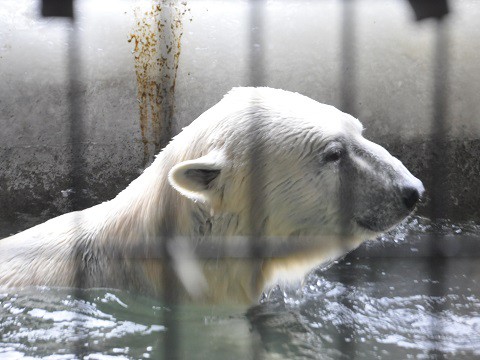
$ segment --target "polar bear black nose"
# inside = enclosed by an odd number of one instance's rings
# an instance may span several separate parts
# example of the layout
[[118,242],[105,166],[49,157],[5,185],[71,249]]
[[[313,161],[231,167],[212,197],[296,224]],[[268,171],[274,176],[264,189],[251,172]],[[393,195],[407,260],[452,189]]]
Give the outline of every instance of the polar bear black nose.
[[412,187],[406,187],[402,189],[402,198],[404,203],[408,210],[412,210],[414,208],[420,197],[419,191],[416,188]]

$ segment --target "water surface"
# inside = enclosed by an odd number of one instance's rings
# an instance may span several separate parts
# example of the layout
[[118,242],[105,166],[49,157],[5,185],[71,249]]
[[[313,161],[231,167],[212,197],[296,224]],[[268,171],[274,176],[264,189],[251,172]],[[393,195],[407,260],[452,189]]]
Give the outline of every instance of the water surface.
[[[455,359],[472,359],[480,357],[480,278],[476,240],[480,238],[479,227],[474,223],[459,224],[443,223],[435,229],[442,237],[430,237],[434,227],[425,219],[414,217],[395,230],[324,269],[315,270],[300,286],[288,290],[276,288],[266,294],[261,304],[246,311],[235,307],[182,305],[174,309],[165,307],[158,300],[112,289],[96,289],[81,291],[43,287],[0,292],[0,358],[5,359],[149,359],[164,358],[167,332],[176,331],[179,357],[186,359],[317,359],[426,359],[439,355]],[[449,255],[439,260],[428,256],[429,241],[441,241]],[[167,329],[164,319],[169,314],[175,316],[175,329]]]

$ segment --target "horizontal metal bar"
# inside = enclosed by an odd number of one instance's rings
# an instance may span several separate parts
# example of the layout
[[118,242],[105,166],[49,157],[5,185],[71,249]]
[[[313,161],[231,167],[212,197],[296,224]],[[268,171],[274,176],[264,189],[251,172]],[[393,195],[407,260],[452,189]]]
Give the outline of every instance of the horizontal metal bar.
[[[426,234],[427,235],[409,235],[407,240],[400,243],[378,240],[372,240],[356,251],[355,256],[361,258],[389,258],[436,257],[441,256],[445,258],[474,257],[480,257],[480,249],[478,245],[480,235],[448,235],[442,236]],[[295,254],[310,254],[315,251],[323,251],[327,254],[343,255],[341,248],[346,238],[340,237],[328,246],[323,245],[332,238],[314,237],[303,238],[269,237],[258,238],[262,259],[277,258],[285,258]],[[168,239],[170,244],[180,243],[183,247],[187,246],[187,251],[200,259],[217,259],[228,258],[251,259],[251,248],[250,237],[235,236],[226,238],[216,237],[202,240],[195,244],[190,237],[172,237]],[[117,239],[110,239],[112,244],[98,247],[101,252],[110,259],[163,259],[166,250],[163,244],[163,238],[148,239],[149,244],[133,246],[121,250],[114,244]],[[2,252],[4,260],[10,255],[21,256],[22,253],[31,254],[32,248],[28,245],[18,245]],[[48,246],[52,246],[52,252],[57,247],[47,243],[42,249],[42,254],[37,256],[49,256]],[[432,241],[436,241],[439,252],[432,254],[431,249]],[[82,248],[77,248],[77,252],[82,252]],[[89,247],[89,251],[96,250]],[[174,245],[171,249],[177,249]]]

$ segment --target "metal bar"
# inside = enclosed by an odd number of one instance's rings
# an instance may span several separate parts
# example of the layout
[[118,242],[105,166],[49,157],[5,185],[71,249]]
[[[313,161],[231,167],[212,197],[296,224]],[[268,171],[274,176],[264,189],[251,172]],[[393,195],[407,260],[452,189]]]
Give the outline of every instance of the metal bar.
[[[179,323],[177,310],[178,300],[178,290],[180,286],[174,266],[174,262],[175,254],[173,254],[174,248],[172,245],[175,241],[175,220],[172,213],[165,213],[163,221],[160,231],[160,240],[157,244],[157,248],[163,253],[163,265],[159,279],[162,279],[163,287],[163,302],[166,309],[162,314],[163,318],[163,323],[167,330],[164,334],[163,352],[164,358],[170,360],[180,359]],[[161,133],[156,135],[161,137],[155,139],[156,145],[155,150],[157,151],[167,145],[172,136],[173,110],[174,93],[170,89],[169,79],[174,79],[175,67],[163,66],[156,80],[157,86],[160,86],[160,91],[162,95],[162,100],[160,116],[162,121]],[[174,11],[173,7],[177,6],[177,1],[170,1],[156,0],[158,4],[163,9],[159,13],[159,20],[157,23],[164,24],[163,39],[164,43],[162,43],[162,37],[158,33],[160,45],[157,51],[161,52],[161,57],[163,49],[174,44],[174,40],[172,32],[174,19]],[[167,205],[173,199],[163,199],[166,203],[166,209],[172,209],[175,207]],[[173,54],[167,55],[165,56],[173,56]],[[158,353],[162,353],[161,348]]]
[[355,74],[356,70],[355,31],[355,7],[354,0],[343,0],[342,5],[342,21],[341,44],[342,64],[340,77],[341,103],[341,108],[344,112],[355,115],[356,82],[356,78]]
[[[445,160],[448,156],[447,122],[448,80],[449,57],[448,52],[448,28],[446,22],[439,19],[435,24],[434,62],[433,75],[433,114],[431,134],[432,151],[431,156],[431,178],[430,189],[431,193],[430,206],[430,216],[433,223],[437,223],[445,214],[447,194]],[[433,313],[437,314],[445,311],[445,306],[441,300],[446,294],[445,284],[446,276],[445,272],[446,266],[446,258],[443,251],[439,246],[442,235],[435,228],[430,244],[431,257],[429,264],[430,285],[429,292],[433,302]],[[437,343],[442,340],[443,327],[436,316],[432,316],[431,320],[432,342],[432,349],[429,356],[436,359],[444,359],[444,354],[438,348]]]
[[[82,152],[82,145],[84,138],[85,132],[82,119],[82,98],[81,75],[81,68],[78,44],[78,31],[74,17],[74,13],[73,0],[41,0],[41,13],[43,17],[64,17],[70,20],[67,24],[68,28],[68,50],[67,54],[68,90],[67,94],[69,110],[69,132],[68,137],[70,150],[70,168],[67,176],[70,197],[69,210],[74,211],[80,210],[84,207],[82,201],[82,191],[85,187],[84,174],[85,164]],[[82,300],[84,295],[81,289],[86,285],[86,276],[83,255],[84,251],[83,246],[79,245],[73,249],[72,257],[76,265],[75,268],[74,280],[75,288],[73,292],[75,300]],[[81,323],[74,320],[75,333],[78,339],[74,344],[74,353],[77,358],[82,358],[88,353],[85,344],[89,340],[84,338],[85,335],[80,331]],[[76,222],[81,222],[80,216],[77,212]]]
[[[448,140],[447,136],[448,128],[447,124],[448,80],[449,57],[448,52],[448,29],[445,20],[446,16],[449,12],[448,0],[409,0],[415,14],[417,21],[429,18],[436,19],[434,51],[433,84],[433,109],[430,140],[432,145],[431,154],[431,170],[429,187],[430,192],[429,215],[434,225],[433,233],[428,242],[430,254],[429,259],[429,273],[430,281],[429,292],[432,299],[434,314],[438,314],[445,310],[445,306],[441,300],[446,294],[445,284],[446,276],[445,271],[449,255],[448,249],[445,245],[445,238],[438,230],[438,222],[446,213],[446,195],[448,191],[445,176],[446,171],[445,166],[448,155]],[[439,350],[438,342],[442,339],[443,328],[437,316],[431,316],[431,331],[432,341],[429,357],[437,359],[444,359],[444,353]]]
[[[262,144],[260,139],[261,123],[252,118],[250,124],[251,141],[249,150],[250,172],[249,188],[250,204],[249,218],[250,234],[250,249],[252,260],[256,262],[262,258],[263,247],[259,245],[259,241],[263,235],[263,230],[258,220],[263,218],[265,213],[263,188],[265,181],[263,167],[263,153]],[[264,55],[263,32],[264,0],[250,0],[250,22],[249,26],[250,34],[250,81],[250,85],[255,87],[264,85]],[[249,114],[249,116],[255,116],[255,114]]]
[[[354,0],[343,0],[342,5],[342,28],[341,37],[342,65],[340,77],[341,101],[341,110],[350,114],[355,114],[355,105],[356,93],[355,95],[356,79],[355,72],[356,68],[355,55],[355,5]],[[340,299],[341,305],[338,316],[346,320],[339,327],[339,333],[337,339],[338,344],[343,354],[352,360],[355,355],[355,343],[356,339],[355,322],[354,318],[348,320],[348,312],[342,309],[352,310],[352,306],[354,301],[353,294],[350,290],[354,283],[354,279],[348,274],[346,269],[342,266],[339,276],[339,281],[345,285],[345,290]],[[339,209],[341,216],[341,224],[340,234],[343,247],[351,231],[351,220],[353,217],[355,206],[354,176],[352,167],[346,162],[341,162],[340,167]]]
[[81,81],[81,67],[79,47],[78,30],[75,20],[71,19],[69,33],[68,64],[69,82],[68,97],[70,113],[69,135],[70,153],[70,164],[69,183],[71,191],[69,196],[71,211],[77,211],[82,209],[86,206],[82,194],[83,189],[85,189],[85,160],[83,154],[83,145],[85,137],[85,130],[82,118],[82,105],[83,95]]
[[[259,268],[262,266],[264,250],[260,241],[263,235],[262,222],[258,219],[263,219],[265,214],[264,203],[264,195],[265,174],[263,170],[263,151],[259,137],[261,129],[261,123],[252,118],[250,123],[251,145],[249,151],[250,171],[249,188],[250,204],[249,215],[249,225],[250,229],[249,240],[249,253],[252,268]],[[254,87],[265,86],[265,64],[264,53],[265,49],[264,36],[264,15],[266,2],[263,0],[250,0],[249,5],[249,57],[249,84]],[[252,331],[251,342],[253,359],[261,359],[261,345]],[[257,286],[256,279],[252,279],[252,292],[254,294]],[[260,270],[255,273],[261,274]]]
[[159,276],[163,284],[163,303],[166,309],[162,312],[164,325],[166,328],[163,353],[165,359],[180,359],[179,351],[180,347],[179,342],[178,318],[177,311],[178,295],[177,291],[181,285],[179,284],[173,262],[174,255],[171,253],[171,249],[169,245],[175,241],[174,232],[174,224],[175,222],[170,213],[165,215],[164,223],[161,230],[162,234],[158,247],[163,254],[162,261],[163,261],[162,272]]
[[[478,235],[473,234],[459,235],[441,235],[432,240],[433,235],[427,234],[425,235],[408,235],[408,241],[403,244],[396,244],[391,242],[376,244],[376,240],[372,240],[373,247],[360,247],[355,252],[355,258],[364,259],[370,259],[389,258],[393,259],[412,258],[424,259],[435,258],[439,256],[431,251],[433,241],[445,259],[456,259],[463,258],[468,259],[480,257],[480,250],[478,246]],[[250,237],[235,236],[229,244],[220,245],[220,239],[213,237],[210,242],[204,239],[191,250],[197,259],[212,260],[228,258],[235,259],[251,259]],[[305,252],[310,250],[317,244],[322,243],[322,237],[313,237],[305,239],[299,239],[294,243],[289,243],[287,238],[281,237],[264,238],[262,240],[262,259],[275,259],[287,257],[296,252]],[[105,249],[112,261],[121,260],[161,260],[165,257],[164,248],[158,246],[163,240],[163,235],[151,240],[151,244],[129,248],[128,254],[121,252],[115,247]],[[186,244],[191,238],[175,236],[175,241]],[[28,248],[19,247],[12,249],[15,253],[27,252]],[[44,254],[48,254],[47,248]]]
[[[70,210],[73,211],[81,210],[84,206],[82,192],[85,187],[85,162],[82,149],[82,144],[85,138],[85,131],[82,116],[82,97],[81,74],[81,68],[79,48],[78,29],[76,23],[72,16],[70,22],[68,48],[68,62],[69,84],[68,96],[69,106],[69,126],[70,164],[69,182],[70,196]],[[75,281],[74,299],[79,300],[84,299],[84,294],[82,290],[85,286],[87,282],[83,255],[84,251],[83,244],[79,244],[74,250],[74,259],[76,264],[75,271]],[[87,353],[87,349],[84,344],[89,341],[83,337],[90,335],[80,332],[81,322],[76,322],[75,328],[78,339],[75,343],[75,355],[79,358],[83,358]],[[78,212],[75,218],[78,224],[81,220],[81,214]],[[80,229],[80,225],[76,228]]]
[[249,80],[250,86],[265,86],[265,61],[264,52],[265,48],[264,39],[264,24],[265,0],[250,0],[249,27],[250,36],[249,39],[249,49],[250,53],[249,62],[250,79]]

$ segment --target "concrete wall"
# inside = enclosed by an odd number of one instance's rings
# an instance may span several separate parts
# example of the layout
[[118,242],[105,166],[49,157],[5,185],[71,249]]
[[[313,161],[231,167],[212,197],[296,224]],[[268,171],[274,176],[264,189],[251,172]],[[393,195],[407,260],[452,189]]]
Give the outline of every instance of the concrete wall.
[[[430,134],[432,130],[436,24],[431,20],[416,23],[407,1],[358,0],[353,10],[353,69],[345,69],[341,40],[343,8],[341,1],[269,1],[264,10],[263,27],[251,30],[248,1],[192,1],[177,5],[176,9],[156,8],[154,1],[76,0],[76,33],[66,19],[40,19],[37,0],[2,0],[0,11],[0,237],[71,209],[69,193],[72,147],[69,141],[69,44],[75,40],[80,54],[76,68],[80,84],[74,96],[79,101],[85,136],[77,146],[84,159],[84,189],[79,191],[84,207],[111,198],[128,184],[151,160],[159,145],[155,140],[164,119],[158,104],[162,105],[173,115],[173,134],[218,101],[231,87],[251,84],[250,59],[252,50],[262,52],[264,85],[300,92],[317,100],[343,108],[341,77],[349,74],[349,90],[355,97],[349,109],[365,124],[367,137],[385,146],[405,163],[421,179],[429,183]],[[479,174],[480,170],[480,100],[480,3],[473,0],[450,1],[451,13],[447,21],[448,71],[442,75],[447,81],[446,118],[449,124],[444,174],[448,187],[446,195],[449,210],[443,215],[455,219],[478,219],[480,212]],[[166,94],[150,86],[159,80],[158,74],[168,75],[168,89],[173,90]],[[179,20],[171,32],[158,33],[157,29],[170,15]],[[146,40],[160,37],[166,41],[174,40],[173,52],[163,43],[147,44]],[[261,37],[258,44],[250,45],[252,31]],[[149,100],[159,103],[151,108]]]

